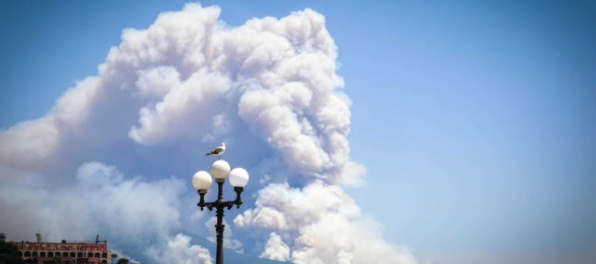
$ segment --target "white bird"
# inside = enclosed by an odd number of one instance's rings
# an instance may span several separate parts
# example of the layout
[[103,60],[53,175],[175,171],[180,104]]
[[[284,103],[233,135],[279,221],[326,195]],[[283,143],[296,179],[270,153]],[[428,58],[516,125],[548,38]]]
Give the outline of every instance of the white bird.
[[219,155],[220,156],[225,152],[226,148],[226,146],[224,142],[222,142],[222,144],[213,150],[207,153],[206,155],[209,156],[213,156],[211,155],[218,156],[219,159]]

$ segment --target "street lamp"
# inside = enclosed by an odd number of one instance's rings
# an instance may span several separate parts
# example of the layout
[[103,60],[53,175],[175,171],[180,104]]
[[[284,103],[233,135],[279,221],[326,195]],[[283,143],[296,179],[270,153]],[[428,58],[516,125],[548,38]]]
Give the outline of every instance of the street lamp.
[[[216,264],[223,264],[223,234],[225,225],[223,223],[224,208],[231,209],[235,204],[238,209],[242,203],[241,194],[249,179],[249,174],[244,168],[236,168],[230,171],[230,165],[224,160],[219,159],[213,163],[210,170],[211,174],[205,171],[199,171],[195,173],[192,179],[193,188],[197,189],[201,199],[197,205],[201,208],[201,212],[206,206],[210,211],[216,207],[217,224],[215,225],[217,237]],[[229,183],[233,186],[236,193],[236,199],[233,201],[223,201],[223,184],[229,175]],[[212,202],[205,202],[204,197],[213,181],[211,175],[213,176],[218,185],[218,197],[216,201]]]

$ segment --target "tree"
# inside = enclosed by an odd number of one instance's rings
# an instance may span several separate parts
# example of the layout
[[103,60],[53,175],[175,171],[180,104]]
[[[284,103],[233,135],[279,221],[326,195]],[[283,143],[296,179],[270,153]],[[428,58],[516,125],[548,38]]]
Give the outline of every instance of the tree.
[[130,261],[126,258],[120,258],[117,263],[118,264],[128,264],[129,262]]
[[3,241],[0,241],[0,264],[20,264],[24,263],[18,251],[18,248],[14,245],[10,243],[7,243]]

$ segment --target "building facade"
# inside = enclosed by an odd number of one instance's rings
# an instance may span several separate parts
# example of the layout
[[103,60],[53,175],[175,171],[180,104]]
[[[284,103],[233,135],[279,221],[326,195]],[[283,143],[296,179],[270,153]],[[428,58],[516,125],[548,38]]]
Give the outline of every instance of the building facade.
[[108,249],[107,243],[82,243],[78,242],[72,243],[67,243],[65,240],[60,243],[36,242],[12,242],[18,249],[21,256],[25,261],[25,263],[42,263],[50,261],[54,261],[59,259],[60,263],[77,264],[95,263],[106,264],[112,264],[112,258],[111,253]]

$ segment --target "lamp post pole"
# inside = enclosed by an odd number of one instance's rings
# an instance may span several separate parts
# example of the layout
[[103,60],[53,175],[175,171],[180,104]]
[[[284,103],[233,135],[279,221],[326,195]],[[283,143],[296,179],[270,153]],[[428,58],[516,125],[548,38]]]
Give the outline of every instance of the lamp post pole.
[[[248,173],[242,168],[236,168],[230,171],[230,165],[224,160],[219,159],[212,164],[211,169],[211,173],[218,186],[218,193],[217,200],[213,202],[205,202],[204,197],[212,183],[212,177],[207,171],[200,171],[195,174],[192,179],[192,183],[195,189],[197,189],[200,197],[200,202],[196,205],[201,208],[201,212],[206,206],[211,212],[214,207],[216,211],[217,222],[215,226],[216,232],[217,247],[216,252],[216,264],[223,264],[223,236],[225,225],[223,224],[224,208],[230,209],[235,205],[238,209],[242,204],[241,193],[242,193],[245,185],[247,184],[249,177]],[[223,196],[223,185],[228,176],[236,194],[236,199],[232,201],[224,201]]]
[[223,234],[225,226],[222,222],[223,222],[223,217],[224,215],[223,204],[226,204],[223,200],[223,192],[222,190],[223,182],[218,182],[218,198],[216,206],[217,210],[216,211],[217,222],[215,226],[216,230],[216,239],[217,243],[216,256],[216,264],[223,264]]

